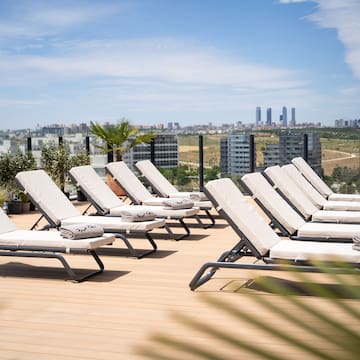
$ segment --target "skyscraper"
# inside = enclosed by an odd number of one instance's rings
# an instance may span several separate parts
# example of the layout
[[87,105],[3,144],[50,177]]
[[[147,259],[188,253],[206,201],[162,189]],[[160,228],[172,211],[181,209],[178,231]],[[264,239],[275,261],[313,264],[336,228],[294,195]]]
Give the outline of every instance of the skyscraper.
[[287,127],[287,108],[284,106],[283,105],[282,112],[282,126]]
[[256,107],[256,124],[257,126],[260,125],[261,121],[261,107]]
[[295,108],[293,108],[295,107],[291,108],[291,126],[295,126],[296,124],[295,112]]
[[267,115],[266,120],[266,124],[269,128],[272,124],[272,110],[271,108],[267,108]]

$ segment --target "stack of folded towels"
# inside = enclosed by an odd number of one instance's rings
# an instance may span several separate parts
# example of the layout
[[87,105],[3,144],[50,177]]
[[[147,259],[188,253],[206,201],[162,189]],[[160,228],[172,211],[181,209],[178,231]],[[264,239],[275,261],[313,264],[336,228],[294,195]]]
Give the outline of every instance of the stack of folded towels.
[[132,209],[121,209],[120,207],[119,216],[120,214],[122,220],[126,222],[134,222],[151,221],[155,219],[156,218],[156,214],[151,210],[141,206],[137,210],[136,206]]
[[163,200],[163,203],[165,207],[166,208],[174,210],[183,209],[188,209],[193,207],[194,206],[194,202],[191,199],[187,198],[171,198]]
[[190,193],[190,196],[191,200],[196,201],[207,201],[209,200],[206,195],[205,193],[201,192],[194,192]]
[[97,224],[89,223],[85,223],[87,224],[75,224],[63,226],[60,227],[60,235],[64,238],[74,240],[88,238],[99,237],[103,235],[104,231],[103,227]]

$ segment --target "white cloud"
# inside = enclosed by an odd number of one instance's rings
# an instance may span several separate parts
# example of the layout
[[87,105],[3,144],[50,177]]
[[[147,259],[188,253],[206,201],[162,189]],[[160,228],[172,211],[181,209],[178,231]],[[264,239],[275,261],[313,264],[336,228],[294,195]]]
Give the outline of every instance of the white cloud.
[[165,82],[181,84],[193,84],[211,86],[229,86],[245,89],[293,88],[304,85],[304,81],[298,79],[299,75],[289,69],[250,63],[240,59],[232,58],[214,49],[203,48],[198,45],[187,45],[171,39],[152,39],[148,40],[130,41],[123,42],[119,41],[105,42],[101,41],[66,43],[61,45],[60,49],[54,49],[56,54],[45,56],[6,55],[0,56],[1,71],[5,77],[8,72],[23,72],[25,76],[36,72],[41,76],[46,76],[50,79],[65,78],[103,77],[117,79],[122,78],[136,81],[143,80],[155,82]]
[[352,70],[356,78],[360,79],[360,2],[357,0],[316,0],[318,6],[315,12],[308,17],[311,21],[315,22],[320,26],[324,28],[332,28],[337,30],[339,40],[343,43],[346,50],[345,60]]
[[17,4],[13,7],[10,6],[11,11],[2,19],[0,15],[0,37],[5,38],[31,38],[58,34],[69,29],[79,27],[87,23],[101,19],[115,12],[120,10],[120,6],[99,3],[95,5],[90,3],[85,6],[82,6],[76,2],[65,2],[32,1]]
[[45,104],[45,100],[29,99],[7,98],[0,98],[0,107],[17,106],[26,106],[41,105]]

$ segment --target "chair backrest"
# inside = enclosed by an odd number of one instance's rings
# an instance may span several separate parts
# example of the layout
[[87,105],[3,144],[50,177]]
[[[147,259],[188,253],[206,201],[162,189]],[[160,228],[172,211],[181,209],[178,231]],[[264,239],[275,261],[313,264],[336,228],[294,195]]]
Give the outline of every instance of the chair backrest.
[[295,233],[305,222],[305,221],[276,191],[269,183],[262,174],[257,172],[258,173],[251,173],[244,175],[241,179],[243,182],[251,192],[277,221],[287,230],[290,235]]
[[288,165],[283,165],[282,168],[293,181],[296,182],[299,187],[308,197],[313,204],[318,208],[322,208],[325,204],[327,200],[316,190],[293,164],[286,164]]
[[[229,223],[232,227],[236,226],[252,245],[262,256],[266,255],[271,248],[281,240],[278,235],[274,232],[261,215],[257,211],[255,207],[248,201],[231,179],[226,178],[209,181],[206,185],[205,188],[216,203],[218,210],[220,207],[231,220]],[[237,232],[237,228],[233,230]]]
[[137,177],[126,164],[126,163],[122,161],[112,162],[107,164],[106,167],[107,170],[110,174],[120,185],[133,202],[140,205],[144,201],[150,199],[152,195]]
[[16,225],[12,221],[0,207],[0,234],[1,234],[16,230],[17,229]]
[[278,165],[266,168],[264,172],[270,179],[273,183],[286,198],[302,215],[306,220],[310,219],[312,214],[319,210],[310,200],[303,192],[287,173]]
[[333,192],[327,185],[317,174],[303,158],[299,157],[292,159],[292,162],[297,168],[305,177],[316,189],[321,195],[327,199]]
[[136,168],[142,173],[150,184],[158,194],[164,197],[168,197],[172,194],[179,192],[161,173],[150,160],[142,160],[135,164]]
[[111,209],[125,205],[124,202],[119,198],[116,195],[105,183],[92,167],[93,166],[87,165],[70,168],[69,175],[85,194],[90,202],[96,207],[101,214],[108,214]]
[[75,208],[71,202],[57,186],[50,177],[44,170],[33,170],[27,171],[20,172],[16,175],[15,179],[19,186],[23,188],[33,202],[49,222],[56,226],[60,225],[62,220],[68,218],[81,215],[79,211]]

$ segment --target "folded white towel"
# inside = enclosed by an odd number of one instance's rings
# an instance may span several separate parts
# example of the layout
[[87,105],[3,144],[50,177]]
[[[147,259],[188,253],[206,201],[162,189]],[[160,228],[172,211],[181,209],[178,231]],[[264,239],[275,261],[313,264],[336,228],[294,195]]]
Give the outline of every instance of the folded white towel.
[[355,250],[360,251],[360,235],[355,235],[353,238],[353,244],[352,248]]
[[186,198],[171,198],[163,200],[163,204],[168,208],[173,210],[184,209],[188,209],[193,207],[194,206],[194,202],[190,199]]
[[138,209],[133,208],[135,209],[128,209],[120,210],[119,212],[121,217],[123,221],[129,222],[133,222],[150,221],[155,219],[156,218],[156,214],[152,211],[149,209],[144,208]]
[[104,230],[101,225],[90,223],[86,223],[88,224],[77,224],[62,226],[60,228],[60,235],[65,238],[74,240],[88,238],[98,237],[103,235],[104,234]]
[[208,199],[205,193],[201,192],[192,192],[190,195],[191,200],[196,201],[208,201]]

